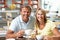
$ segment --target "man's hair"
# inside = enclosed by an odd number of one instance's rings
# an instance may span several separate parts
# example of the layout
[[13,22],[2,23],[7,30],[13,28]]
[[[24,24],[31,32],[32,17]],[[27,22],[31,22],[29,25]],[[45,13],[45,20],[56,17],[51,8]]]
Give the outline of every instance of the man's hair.
[[21,6],[20,11],[22,11],[22,8],[26,8],[30,11],[28,12],[31,12],[31,7],[29,6],[23,6],[25,5]]

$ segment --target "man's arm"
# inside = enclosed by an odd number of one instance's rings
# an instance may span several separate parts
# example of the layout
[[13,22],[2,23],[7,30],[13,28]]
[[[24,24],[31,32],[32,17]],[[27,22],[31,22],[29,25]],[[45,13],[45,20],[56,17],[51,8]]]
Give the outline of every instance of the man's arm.
[[24,30],[21,30],[16,33],[13,32],[15,31],[9,30],[8,29],[6,36],[6,38],[13,38],[22,37],[24,34]]
[[6,36],[6,38],[16,38],[16,33],[15,35],[14,31],[10,30],[8,30]]

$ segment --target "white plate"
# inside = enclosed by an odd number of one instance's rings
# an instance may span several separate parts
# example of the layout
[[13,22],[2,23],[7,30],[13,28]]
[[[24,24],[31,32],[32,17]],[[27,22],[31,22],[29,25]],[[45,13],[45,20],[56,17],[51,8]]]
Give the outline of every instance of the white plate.
[[22,36],[25,38],[31,38],[31,36]]
[[13,38],[8,38],[10,39],[5,39],[8,40],[16,40]]

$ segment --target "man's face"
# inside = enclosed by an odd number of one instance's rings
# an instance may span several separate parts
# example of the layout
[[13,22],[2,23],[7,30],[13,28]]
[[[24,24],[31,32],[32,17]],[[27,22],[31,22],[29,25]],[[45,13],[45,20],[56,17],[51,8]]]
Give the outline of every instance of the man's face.
[[26,20],[28,19],[31,13],[30,12],[27,8],[22,8],[21,13],[23,19]]

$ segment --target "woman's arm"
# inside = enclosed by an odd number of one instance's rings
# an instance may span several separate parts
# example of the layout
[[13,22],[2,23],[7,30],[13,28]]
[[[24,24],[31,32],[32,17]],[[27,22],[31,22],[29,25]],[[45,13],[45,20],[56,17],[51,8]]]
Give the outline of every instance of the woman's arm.
[[60,33],[56,27],[52,30],[52,31],[54,35],[50,36],[44,36],[44,40],[59,40],[60,38]]
[[52,31],[55,36],[60,36],[60,34],[59,30],[55,27]]

